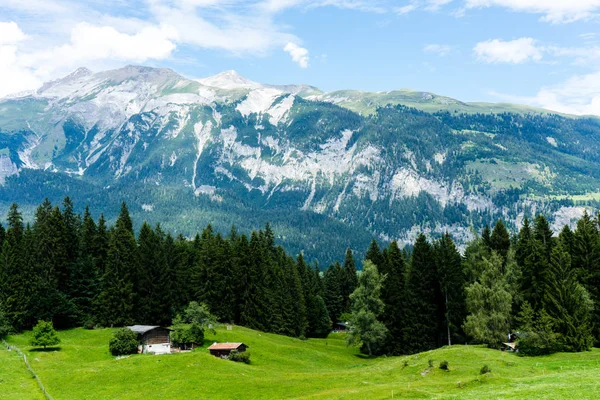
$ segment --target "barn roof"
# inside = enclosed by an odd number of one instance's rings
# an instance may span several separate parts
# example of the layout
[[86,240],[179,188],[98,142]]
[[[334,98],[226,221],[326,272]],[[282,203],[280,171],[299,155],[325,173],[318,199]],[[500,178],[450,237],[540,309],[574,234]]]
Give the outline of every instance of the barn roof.
[[[129,329],[139,334],[143,335],[148,332],[155,329],[160,328],[162,327],[158,326],[140,325],[134,325],[132,326],[128,326]],[[164,329],[170,330],[169,328],[161,328]]]
[[215,343],[209,347],[207,348],[210,350],[233,350],[238,349],[241,345],[242,347],[243,343]]

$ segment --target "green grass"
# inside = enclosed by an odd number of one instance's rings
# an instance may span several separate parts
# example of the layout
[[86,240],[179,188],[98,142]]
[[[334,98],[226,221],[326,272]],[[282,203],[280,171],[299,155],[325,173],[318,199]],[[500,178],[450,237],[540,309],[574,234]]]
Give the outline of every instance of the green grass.
[[8,351],[0,342],[0,400],[19,399],[45,399],[31,373],[26,368],[22,358],[14,351]]
[[[327,339],[313,339],[305,341],[234,327],[232,331],[220,329],[216,336],[207,334],[207,344],[213,341],[242,341],[250,346],[252,365],[247,365],[214,358],[203,348],[190,353],[157,356],[139,355],[117,360],[108,353],[107,346],[111,329],[88,331],[81,329],[59,332],[62,342],[60,351],[36,352],[27,346],[29,334],[10,337],[9,342],[18,345],[29,354],[31,363],[52,396],[57,399],[355,399],[385,399],[396,398],[479,399],[499,398],[506,399],[540,398],[549,399],[596,399],[600,364],[600,350],[576,354],[558,354],[546,357],[526,358],[477,346],[453,346],[412,356],[369,359],[359,354],[356,348],[345,347],[343,335],[332,335]],[[26,376],[25,366],[17,362],[9,368],[12,374]],[[443,359],[449,362],[450,372],[436,368]],[[493,372],[481,376],[479,372],[484,364],[488,364]],[[430,359],[434,360],[434,369],[427,366]],[[36,398],[24,394],[13,398]]]

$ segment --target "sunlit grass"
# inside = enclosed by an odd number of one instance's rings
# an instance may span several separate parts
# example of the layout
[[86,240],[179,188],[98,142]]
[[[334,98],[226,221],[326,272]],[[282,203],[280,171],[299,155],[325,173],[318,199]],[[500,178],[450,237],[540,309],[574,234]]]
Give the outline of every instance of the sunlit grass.
[[[596,384],[600,371],[600,351],[532,358],[522,358],[515,355],[478,346],[454,346],[407,357],[383,357],[370,359],[359,354],[356,348],[346,348],[343,335],[332,335],[327,339],[302,340],[263,333],[234,326],[232,332],[220,328],[216,335],[207,334],[206,346],[190,353],[157,356],[139,355],[117,360],[108,353],[107,345],[112,329],[90,330],[77,329],[61,332],[61,351],[35,352],[28,345],[28,333],[9,338],[9,342],[18,345],[29,354],[33,366],[52,395],[57,399],[247,399],[281,399],[382,399],[397,398],[481,399],[488,398],[572,398],[597,398]],[[205,347],[214,341],[241,341],[250,346],[252,365],[239,364],[211,357]],[[450,372],[440,370],[438,366],[443,359],[449,362]],[[493,372],[480,376],[480,369],[486,363]],[[435,368],[428,367],[430,358]]]

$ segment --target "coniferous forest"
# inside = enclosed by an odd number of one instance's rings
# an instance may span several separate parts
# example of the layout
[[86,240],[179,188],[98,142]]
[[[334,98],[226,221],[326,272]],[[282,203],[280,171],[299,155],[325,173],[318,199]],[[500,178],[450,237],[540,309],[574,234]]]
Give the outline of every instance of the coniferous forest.
[[0,224],[0,326],[15,332],[30,329],[40,320],[52,321],[57,328],[131,325],[135,324],[166,325],[192,301],[204,303],[219,321],[295,337],[326,337],[337,322],[350,322],[350,337],[370,354],[411,354],[451,344],[482,343],[498,348],[511,332],[516,333],[523,354],[537,355],[561,351],[583,351],[600,344],[600,218],[584,214],[573,231],[567,226],[556,235],[543,215],[524,220],[521,229],[511,235],[501,220],[481,232],[461,253],[448,233],[431,243],[422,233],[409,248],[401,249],[395,241],[383,248],[373,239],[363,260],[356,261],[350,249],[325,270],[305,262],[302,254],[293,257],[275,243],[275,235],[269,225],[248,235],[233,228],[227,237],[213,231],[210,225],[191,240],[182,236],[174,237],[159,226],[142,225],[136,233],[125,202],[116,223],[109,227],[103,216],[95,221],[87,207],[83,215],[75,214],[73,202],[67,197],[59,207],[46,201],[38,207],[33,222],[25,225],[17,204],[11,207],[5,227]]

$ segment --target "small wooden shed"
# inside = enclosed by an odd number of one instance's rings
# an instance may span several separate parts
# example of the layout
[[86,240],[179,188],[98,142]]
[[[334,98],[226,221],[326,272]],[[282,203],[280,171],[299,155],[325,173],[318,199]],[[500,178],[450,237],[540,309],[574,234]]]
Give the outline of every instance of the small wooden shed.
[[138,348],[139,353],[143,353],[166,354],[171,352],[170,333],[172,330],[168,328],[158,326],[136,325],[127,327],[131,330],[137,333],[140,344]]
[[236,350],[239,352],[245,352],[247,348],[246,344],[240,343],[218,343],[214,342],[208,349],[211,355],[218,357],[224,358],[228,357],[232,350]]

